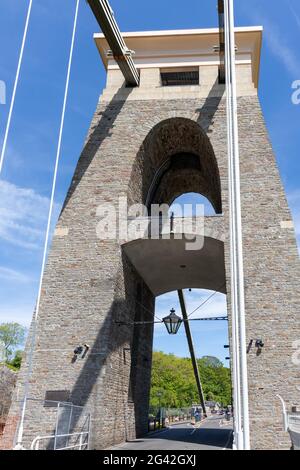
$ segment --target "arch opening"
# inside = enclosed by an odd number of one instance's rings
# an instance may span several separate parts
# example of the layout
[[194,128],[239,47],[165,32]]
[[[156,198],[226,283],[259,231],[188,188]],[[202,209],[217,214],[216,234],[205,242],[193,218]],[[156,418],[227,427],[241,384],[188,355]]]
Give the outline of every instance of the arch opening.
[[222,214],[221,184],[217,161],[212,146],[208,137],[199,124],[189,119],[176,117],[168,119],[159,123],[149,132],[142,145],[133,166],[128,193],[129,201],[133,203],[142,203],[146,205],[148,212],[151,212],[151,204],[171,204],[176,198],[185,193],[199,193],[209,200],[217,214]]
[[190,192],[181,194],[173,200],[170,209],[170,213],[177,217],[177,216],[181,217],[183,213],[184,217],[194,217],[203,215],[211,217],[216,215],[215,209],[211,203],[206,197],[201,194],[192,192]]
[[[150,217],[152,204],[169,206],[170,213],[174,210],[174,217],[190,219],[198,215],[207,216],[204,227],[198,232],[191,232],[184,226],[183,232],[177,231],[176,219],[168,234],[159,233],[156,239],[148,235],[122,244],[123,253],[130,262],[139,277],[145,284],[153,296],[153,300],[171,296],[179,290],[191,289],[204,292],[217,292],[224,305],[226,294],[226,284],[223,231],[223,221],[221,217],[210,217],[222,213],[221,185],[218,165],[210,140],[198,123],[189,119],[176,117],[168,119],[155,125],[145,139],[138,153],[133,166],[128,191],[129,204],[143,204],[147,207]],[[145,412],[139,409],[139,395],[137,383],[143,378],[135,377],[134,373],[137,358],[147,350],[148,362],[152,349],[147,336],[147,345],[136,344],[145,326],[136,325],[140,332],[134,331],[132,345],[133,365],[131,369],[129,397],[134,397],[134,389],[137,394],[134,399],[138,422],[145,418]],[[202,240],[201,248],[194,250],[187,250],[187,238],[192,235]],[[177,215],[176,210],[185,204],[190,204],[190,213],[181,212]],[[196,205],[204,205],[204,213],[197,214]],[[181,335],[185,332],[183,326]],[[156,342],[153,349],[157,349]],[[164,314],[169,314],[168,309]],[[184,235],[181,239],[178,235]],[[156,311],[156,316],[160,314]]]
[[[201,419],[203,415],[199,399],[199,395],[190,357],[190,352],[184,327],[181,326],[176,336],[169,336],[164,325],[159,323],[154,325],[152,367],[149,409],[149,417],[153,416],[167,418],[167,425],[179,421],[188,415],[190,421],[196,423],[196,409]],[[227,356],[228,352],[223,346],[228,344],[229,339],[228,322],[198,321],[190,321],[190,328],[194,341],[194,351],[198,365],[208,419],[209,423],[214,423],[217,435],[219,423],[222,419],[221,410],[232,411],[232,389],[230,368]],[[201,318],[227,315],[227,308],[226,295],[203,289],[185,289],[184,294],[188,315],[195,311],[189,318]],[[155,312],[156,318],[162,318],[168,314],[170,308],[174,308],[178,316],[182,315],[177,292],[170,292],[155,298]],[[209,436],[203,427],[200,443],[205,445]],[[219,436],[222,440],[222,429]],[[203,304],[198,310],[195,309]]]
[[226,289],[225,264],[224,257],[224,244],[222,240],[204,236],[202,249],[186,251],[186,242],[185,238],[175,239],[176,238],[164,239],[138,239],[127,243],[123,245],[123,251],[151,291],[155,297],[156,296],[179,289],[192,288],[200,288],[209,289],[225,293]]

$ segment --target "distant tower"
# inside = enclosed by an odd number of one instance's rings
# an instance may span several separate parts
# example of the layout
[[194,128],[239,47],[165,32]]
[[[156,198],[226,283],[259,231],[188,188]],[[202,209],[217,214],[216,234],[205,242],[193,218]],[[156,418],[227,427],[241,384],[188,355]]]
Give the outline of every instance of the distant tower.
[[[119,68],[107,55],[108,46],[102,34],[96,34],[95,40],[107,72],[107,85],[101,96],[56,229],[45,275],[31,381],[31,397],[41,401],[31,402],[25,419],[24,443],[27,447],[35,436],[54,432],[57,413],[54,407],[42,405],[45,397],[82,406],[91,413],[91,449],[105,448],[146,432],[147,426],[153,331],[151,325],[132,325],[133,320],[149,320],[153,318],[155,296],[174,290],[193,287],[215,290],[226,293],[230,308],[230,290],[226,103],[223,85],[218,82],[219,57],[214,47],[219,41],[217,29],[128,33],[123,35],[128,47],[135,51],[135,63],[140,71],[140,88],[126,88]],[[253,449],[273,449],[288,448],[288,437],[282,430],[281,407],[275,394],[280,393],[290,406],[299,404],[299,366],[293,363],[295,341],[300,339],[299,302],[299,260],[292,221],[257,96],[262,35],[262,27],[236,29],[243,232],[246,300],[247,347],[254,340],[248,356],[251,444]],[[197,251],[185,251],[185,241],[172,237],[168,239],[104,240],[97,237],[96,229],[100,219],[97,207],[106,203],[118,205],[120,196],[127,197],[129,203],[170,203],[179,195],[188,192],[200,193],[209,199],[215,209],[216,217],[204,217],[204,247]],[[2,445],[11,445],[20,409],[14,401]],[[80,429],[80,417],[72,418],[68,426],[64,412],[57,421],[61,429],[72,431]],[[85,357],[72,361],[73,349],[86,343],[91,346]],[[15,397],[21,399],[26,366],[24,360]],[[261,352],[254,346],[257,338],[265,342]],[[120,320],[128,324],[119,325]]]

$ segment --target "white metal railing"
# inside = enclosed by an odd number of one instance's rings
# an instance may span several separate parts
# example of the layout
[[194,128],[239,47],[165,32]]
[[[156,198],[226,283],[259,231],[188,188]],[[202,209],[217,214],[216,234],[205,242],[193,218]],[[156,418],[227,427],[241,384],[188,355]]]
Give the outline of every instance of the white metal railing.
[[283,421],[284,431],[288,432],[288,418],[287,414],[286,407],[285,403],[283,399],[280,395],[277,394],[276,396],[280,399],[282,406],[283,417]]
[[284,431],[289,432],[290,436],[294,450],[300,450],[300,413],[291,413],[286,410],[286,405],[283,399],[280,395],[276,395],[280,400],[282,405],[283,415],[283,419]]
[[[24,423],[25,427],[24,438],[22,442],[18,442],[16,438],[14,448],[17,450],[26,448],[38,450],[42,450],[41,442],[44,444],[43,449],[50,450],[77,449],[84,450],[88,447],[90,432],[90,414],[86,408],[69,402],[31,398],[27,398],[26,412]],[[20,407],[23,407],[23,402],[20,402]],[[19,434],[17,430],[16,437]]]
[[[124,241],[128,242],[140,239],[158,239],[162,238],[167,239],[171,239],[174,235],[177,239],[181,239],[185,237],[193,239],[195,237],[204,237],[208,219],[213,221],[218,218],[222,218],[222,215],[213,216],[205,216],[203,212],[203,215],[187,216],[178,216],[166,214],[159,216],[154,215],[144,216],[131,216],[121,217],[120,224],[126,228]],[[216,231],[215,238],[219,238],[220,236],[218,228],[213,222],[208,225],[210,231]]]
[[[56,448],[56,443],[54,446],[54,450],[67,450],[79,448],[78,450],[88,450],[89,446],[89,431],[86,431],[82,432],[73,433],[65,434],[58,434],[60,435],[55,434],[46,436],[37,436],[32,442],[30,448],[30,450],[39,450],[39,446],[41,441],[46,440],[51,440],[53,439],[55,443],[57,438],[67,438],[79,436],[79,443],[58,448]],[[85,442],[83,436],[84,436],[85,436]]]
[[286,405],[283,399],[280,395],[277,395],[281,402],[283,411],[283,417],[284,429],[285,431],[289,431],[291,430],[299,433],[300,435],[300,413],[295,412],[291,412],[291,413],[286,410]]

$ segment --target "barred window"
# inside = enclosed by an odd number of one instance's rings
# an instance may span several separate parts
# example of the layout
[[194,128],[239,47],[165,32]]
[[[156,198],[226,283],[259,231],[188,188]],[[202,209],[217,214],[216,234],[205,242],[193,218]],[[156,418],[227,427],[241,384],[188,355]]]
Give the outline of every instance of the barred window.
[[163,86],[176,86],[195,85],[199,85],[199,70],[190,70],[188,71],[183,71],[161,72],[161,81]]

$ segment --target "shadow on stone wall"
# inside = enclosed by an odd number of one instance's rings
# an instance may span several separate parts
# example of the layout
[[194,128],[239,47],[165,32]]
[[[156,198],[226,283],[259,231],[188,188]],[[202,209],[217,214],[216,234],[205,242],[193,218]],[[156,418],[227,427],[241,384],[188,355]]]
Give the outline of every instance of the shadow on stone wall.
[[[224,94],[224,86],[219,84],[217,80],[214,84],[203,106],[196,110],[199,114],[196,121],[181,117],[170,118],[162,121],[151,129],[140,148],[133,166],[128,194],[130,203],[142,202],[149,208],[152,203],[160,204],[164,203],[171,204],[179,195],[190,192],[195,192],[203,195],[210,201],[218,214],[222,213],[221,186],[218,165],[208,134],[217,110]],[[194,158],[198,159],[199,167],[195,166]],[[184,161],[180,166],[179,161],[180,157]]]
[[217,79],[212,87],[210,92],[205,100],[204,105],[200,108],[196,110],[199,114],[197,121],[205,133],[208,134],[211,132],[209,128],[214,124],[213,120],[221,101],[223,98],[225,91],[225,85],[219,84],[219,80]]
[[[142,315],[137,312],[137,284],[140,283],[146,287],[123,254],[121,258],[118,278],[115,288],[115,298],[92,345],[86,358],[83,367],[71,392],[70,400],[74,405],[85,406],[100,419],[105,427],[109,422],[109,429],[105,429],[107,440],[117,442],[122,431],[124,439],[131,439],[133,426],[138,435],[142,433],[146,423],[147,406],[145,406],[150,388],[152,345],[152,331],[144,332],[144,341],[137,341],[136,334],[143,336],[141,326],[138,332],[130,325],[119,325],[115,322],[120,320],[129,322]],[[138,170],[133,184],[142,182],[142,190],[138,202],[144,202],[158,165],[163,160],[179,152],[191,152],[196,147],[196,154],[207,158],[206,172],[205,176],[214,188],[209,195],[218,211],[221,211],[221,201],[219,175],[214,153],[204,129],[208,132],[221,98],[211,97],[215,93],[214,86],[204,105],[199,112],[198,123],[187,119],[175,118],[161,123],[152,130],[146,139],[137,158]],[[91,130],[80,158],[62,210],[63,213],[75,191],[105,139],[109,137],[118,116],[126,102],[126,98],[122,101],[114,100],[118,92],[103,111],[99,111],[100,119]],[[97,430],[94,437],[96,447],[100,440],[102,423],[97,423]],[[144,299],[141,303],[148,305],[150,310],[154,310],[153,295],[146,303]],[[70,432],[75,431],[79,420],[73,420]],[[126,355],[132,348],[132,366],[130,369],[131,357],[127,360]],[[126,88],[127,98],[132,93],[132,88]],[[134,413],[137,420],[131,418]],[[106,386],[99,384],[99,379]],[[106,393],[105,386],[110,388]]]
[[[103,413],[103,423],[97,423],[97,433],[93,432],[92,425],[92,445],[99,447],[102,424],[105,429],[102,433],[108,441],[112,438],[112,442],[120,442],[119,436],[123,431],[123,440],[131,440],[136,436],[147,432],[148,414],[148,398],[150,390],[153,326],[145,325],[139,326],[139,341],[135,336],[137,332],[131,324],[137,317],[149,320],[151,308],[154,316],[154,298],[147,287],[131,265],[125,254],[122,254],[121,263],[115,289],[118,293],[122,292],[122,298],[115,298],[98,333],[95,341],[84,360],[84,365],[70,394],[70,402],[79,406],[86,407],[91,414],[93,424],[93,413],[95,409],[98,421],[100,408]],[[80,417],[79,413],[72,421],[70,433],[79,431],[76,427]],[[145,303],[148,307],[147,319],[139,310]],[[65,417],[63,412],[59,420],[64,421]],[[133,363],[131,368],[131,357],[133,353]],[[103,384],[98,384],[102,376]],[[121,325],[117,322],[126,322]],[[52,448],[51,442],[48,449]],[[102,390],[97,392],[98,387]],[[136,303],[138,297],[140,301]]]
[[125,104],[128,97],[131,93],[133,88],[128,87],[124,89],[122,87],[122,92],[125,97],[122,101],[115,99],[121,89],[116,92],[114,96],[104,109],[98,112],[98,116],[102,116],[101,117],[94,127],[91,127],[85,144],[83,150],[79,159],[65,200],[62,209],[61,214],[63,213],[76,189],[96,154],[99,150],[104,140],[109,137],[115,122],[122,109]]

